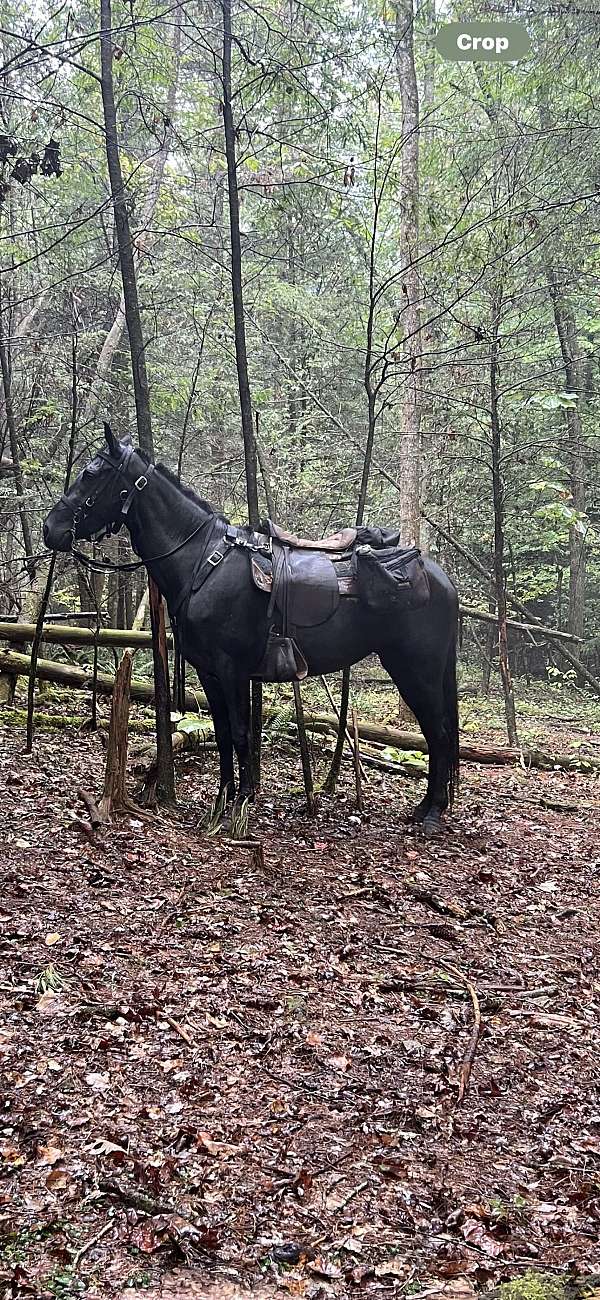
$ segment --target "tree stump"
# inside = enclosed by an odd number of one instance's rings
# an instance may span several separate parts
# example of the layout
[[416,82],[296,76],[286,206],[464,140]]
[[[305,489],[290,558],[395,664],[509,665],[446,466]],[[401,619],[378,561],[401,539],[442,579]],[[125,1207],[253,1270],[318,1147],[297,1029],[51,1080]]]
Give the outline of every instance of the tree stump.
[[112,696],[103,794],[100,804],[100,812],[103,818],[109,819],[112,811],[132,807],[126,789],[126,771],[128,747],[128,732],[130,701],[130,688],[133,655],[126,650],[117,669]]

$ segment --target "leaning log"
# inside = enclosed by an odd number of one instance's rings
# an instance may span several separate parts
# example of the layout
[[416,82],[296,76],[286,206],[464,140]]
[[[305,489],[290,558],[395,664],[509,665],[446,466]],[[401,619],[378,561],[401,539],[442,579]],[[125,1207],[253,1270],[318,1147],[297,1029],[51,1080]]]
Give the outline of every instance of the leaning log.
[[[564,641],[583,644],[583,639],[567,631],[555,629],[541,623],[528,622],[507,618],[506,623],[508,628],[537,635],[543,639],[549,640]],[[480,621],[497,625],[497,614],[461,603],[459,607],[461,615]]]
[[[481,746],[469,742],[460,745],[460,758],[464,761],[484,764],[509,765],[520,763],[536,768],[547,769],[557,768],[572,769],[581,761],[589,770],[600,771],[600,760],[586,756],[568,755],[556,756],[534,748],[515,749],[508,747]],[[421,733],[405,732],[389,725],[359,721],[359,738],[403,750],[427,751],[427,745]],[[44,680],[75,689],[93,689],[93,674],[85,669],[39,658],[35,674]],[[12,651],[0,651],[0,673],[5,672],[15,675],[28,675],[30,663],[30,656]],[[337,732],[338,720],[334,714],[310,712],[305,713],[307,729]],[[152,704],[154,697],[154,688],[151,682],[138,679],[131,679],[131,698],[141,703]],[[186,711],[197,713],[199,709],[208,709],[203,691],[196,692],[186,691],[185,703]],[[114,675],[98,672],[97,689],[100,694],[111,695],[114,687]],[[265,717],[280,716],[281,706],[265,705]]]

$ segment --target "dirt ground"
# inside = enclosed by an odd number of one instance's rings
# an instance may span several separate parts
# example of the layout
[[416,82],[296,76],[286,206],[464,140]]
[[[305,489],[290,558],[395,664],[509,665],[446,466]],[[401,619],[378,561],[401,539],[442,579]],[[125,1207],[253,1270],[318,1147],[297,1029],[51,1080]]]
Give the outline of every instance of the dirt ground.
[[[265,856],[200,828],[212,777],[194,757],[181,762],[177,817],[127,816],[90,839],[73,819],[87,816],[76,792],[100,790],[103,750],[93,735],[38,733],[34,757],[24,757],[21,733],[0,727],[0,841],[2,845],[0,1046],[4,1082],[0,1139],[0,1278],[9,1296],[232,1295],[323,1297],[477,1291],[532,1269],[587,1275],[600,1271],[600,968],[600,796],[597,781],[587,775],[464,765],[460,800],[441,838],[426,843],[403,821],[420,783],[373,772],[361,818],[349,783],[309,821],[289,786],[300,779],[292,757],[267,754],[262,797],[249,826]],[[470,1088],[459,1103],[460,1070],[470,1046],[474,1051]],[[475,1001],[483,1019],[474,1045]]]

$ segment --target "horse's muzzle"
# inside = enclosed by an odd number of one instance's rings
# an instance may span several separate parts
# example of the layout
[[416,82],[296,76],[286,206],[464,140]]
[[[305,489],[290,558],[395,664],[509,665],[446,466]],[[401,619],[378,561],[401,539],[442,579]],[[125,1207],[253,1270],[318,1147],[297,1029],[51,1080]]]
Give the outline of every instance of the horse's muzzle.
[[52,521],[52,511],[43,523],[43,538],[45,546],[51,550],[67,552],[71,548],[72,540],[72,533],[69,527],[65,527],[64,524]]

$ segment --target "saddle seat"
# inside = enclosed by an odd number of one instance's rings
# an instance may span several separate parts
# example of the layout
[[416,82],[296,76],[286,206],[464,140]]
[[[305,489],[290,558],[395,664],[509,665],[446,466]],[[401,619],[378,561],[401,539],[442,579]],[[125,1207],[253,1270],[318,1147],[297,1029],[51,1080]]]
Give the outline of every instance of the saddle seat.
[[321,539],[315,539],[303,538],[289,532],[273,521],[269,519],[268,524],[270,535],[277,541],[295,550],[307,550],[333,553],[337,554],[350,550],[355,544],[357,537],[357,527],[346,527],[333,534]]

